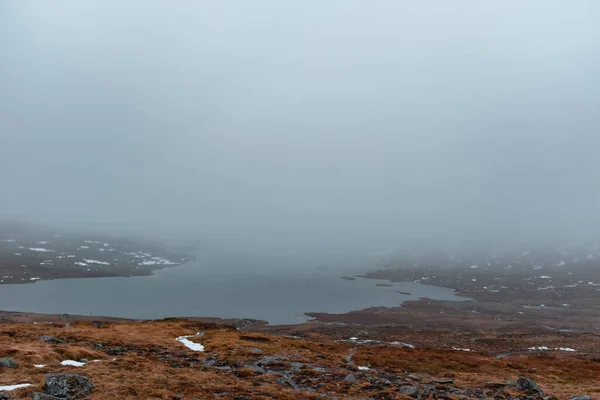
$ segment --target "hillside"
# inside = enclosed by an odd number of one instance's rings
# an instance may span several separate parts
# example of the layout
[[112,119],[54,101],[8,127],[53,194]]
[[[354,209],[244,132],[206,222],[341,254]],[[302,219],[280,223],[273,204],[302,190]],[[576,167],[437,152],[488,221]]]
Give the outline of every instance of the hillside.
[[[71,398],[108,399],[319,399],[323,398],[388,399],[429,398],[458,399],[493,398],[566,399],[574,395],[591,395],[600,392],[600,359],[571,351],[561,351],[552,344],[564,339],[549,336],[515,335],[509,338],[491,334],[477,339],[425,331],[394,336],[382,330],[314,323],[296,326],[272,327],[250,321],[217,321],[176,319],[153,321],[81,320],[75,317],[30,315],[27,322],[24,314],[3,314],[0,337],[0,386],[31,384],[5,392],[10,398],[25,399],[53,389],[43,382],[62,376],[49,374],[78,374],[91,380],[93,387],[89,393],[82,392]],[[525,348],[544,339],[549,348],[499,357],[493,353],[518,343]],[[600,345],[598,335],[578,337],[591,347]],[[454,348],[443,348],[454,342]],[[463,344],[470,341],[472,349]]]

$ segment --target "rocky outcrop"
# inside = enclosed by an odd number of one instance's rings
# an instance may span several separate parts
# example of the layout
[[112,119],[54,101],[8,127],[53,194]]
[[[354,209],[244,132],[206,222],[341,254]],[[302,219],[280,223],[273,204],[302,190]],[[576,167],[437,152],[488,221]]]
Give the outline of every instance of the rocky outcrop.
[[18,368],[18,364],[10,357],[3,357],[5,358],[0,358],[0,367],[5,368]]
[[418,395],[418,387],[414,386],[401,386],[398,391],[401,394],[408,396],[415,397],[415,399]]
[[92,390],[94,386],[91,380],[85,376],[74,374],[47,374],[45,378],[45,390],[49,395],[65,399],[80,399],[86,397]]
[[35,400],[64,400],[64,398],[61,398],[53,396],[43,393],[36,392],[35,394],[34,392],[32,399]]
[[528,378],[522,376],[518,378],[517,383],[517,387],[523,390],[532,394],[536,394],[543,395],[543,392],[541,388],[532,380]]
[[44,335],[37,338],[41,341],[47,343],[52,343],[56,344],[60,343],[64,343],[65,342],[52,336]]

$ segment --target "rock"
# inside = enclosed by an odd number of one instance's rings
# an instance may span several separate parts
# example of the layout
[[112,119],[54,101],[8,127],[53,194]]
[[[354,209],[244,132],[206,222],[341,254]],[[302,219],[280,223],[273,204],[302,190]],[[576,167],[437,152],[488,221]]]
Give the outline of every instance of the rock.
[[254,354],[261,354],[264,352],[260,349],[255,347],[251,347],[253,348],[250,348],[250,351]]
[[591,400],[593,399],[589,396],[573,396],[572,398],[571,396],[569,400]]
[[244,367],[252,370],[257,373],[261,374],[265,374],[266,372],[267,371],[263,368],[259,366],[253,365],[247,365]]
[[48,343],[63,343],[65,342],[52,336],[43,335],[38,338],[40,341]]
[[518,378],[517,383],[517,387],[523,390],[531,392],[538,394],[543,395],[543,392],[536,383],[532,380],[528,378],[522,376]]
[[343,380],[344,383],[348,383],[351,384],[357,381],[354,375],[352,374],[348,374]]
[[18,368],[18,364],[10,357],[3,357],[5,358],[0,358],[0,367],[7,368]]
[[435,380],[432,382],[436,384],[447,385],[452,385],[454,383],[453,380],[454,379],[442,379],[440,380]]
[[413,397],[415,397],[415,399],[418,395],[418,388],[415,386],[401,386],[398,391],[401,394]]
[[33,400],[65,400],[58,397],[53,396],[43,393],[35,392],[37,393],[33,393]]
[[9,400],[10,398],[10,397],[7,393],[3,392],[0,392],[0,400]]
[[507,382],[485,382],[484,385],[484,387],[494,389],[500,389],[509,386],[514,386],[514,384]]
[[47,374],[45,378],[45,388],[47,393],[53,396],[69,399],[78,399],[86,397],[90,393],[94,386],[90,379],[84,376],[75,374]]

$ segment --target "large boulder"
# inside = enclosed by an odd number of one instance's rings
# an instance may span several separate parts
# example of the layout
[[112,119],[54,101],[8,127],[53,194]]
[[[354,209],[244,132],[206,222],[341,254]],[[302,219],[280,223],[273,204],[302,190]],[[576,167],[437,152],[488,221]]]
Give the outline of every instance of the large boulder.
[[528,378],[524,377],[519,377],[517,381],[517,387],[530,393],[538,394],[543,395],[543,392],[541,388],[532,380]]
[[3,357],[5,358],[0,358],[0,367],[7,368],[18,368],[18,364],[10,357]]
[[44,335],[37,338],[41,341],[47,343],[55,343],[55,344],[59,343],[63,343],[65,342],[52,336]]
[[73,399],[78,399],[83,398],[90,393],[94,386],[91,380],[85,376],[74,374],[47,374],[45,378],[45,387],[47,394],[60,398]]
[[35,392],[33,395],[32,400],[65,400],[58,397],[52,396],[44,393]]
[[418,389],[416,386],[406,385],[405,386],[401,386],[398,390],[399,393],[408,396],[414,397],[418,397]]

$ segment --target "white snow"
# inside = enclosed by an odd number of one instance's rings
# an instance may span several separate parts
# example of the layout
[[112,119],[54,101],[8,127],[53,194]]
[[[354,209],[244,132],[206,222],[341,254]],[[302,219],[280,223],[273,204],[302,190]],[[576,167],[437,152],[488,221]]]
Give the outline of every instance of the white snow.
[[11,239],[0,239],[0,242],[14,242],[17,240]]
[[95,264],[106,265],[110,265],[110,263],[102,261],[88,259],[84,259],[85,262],[89,264]]
[[34,367],[38,368],[42,368],[46,366],[45,364],[34,364]]
[[478,265],[471,265],[470,267],[471,269],[475,269],[478,268]]
[[458,351],[463,351],[470,352],[473,350],[466,348],[464,348],[452,347],[453,350]]
[[54,250],[43,248],[39,248],[35,247],[37,248],[27,248],[31,251],[40,252],[54,252]]
[[32,386],[32,384],[26,383],[22,384],[10,385],[3,386],[0,386],[0,391],[10,391],[21,388],[26,387]]
[[545,346],[536,346],[538,347],[533,347],[527,348],[530,350],[549,350],[549,348]]
[[22,254],[20,253],[15,253],[15,255],[19,256]]
[[413,344],[408,343],[404,342],[395,341],[390,343],[390,344],[395,345],[400,345],[404,347],[411,348],[413,349],[417,347]]
[[85,363],[72,360],[65,360],[61,362],[61,365],[65,365],[72,366],[81,367],[85,365]]
[[363,371],[367,371],[371,369],[370,368],[366,366],[359,366],[358,369],[359,370]]
[[166,259],[159,257],[153,257],[149,260],[145,260],[137,264],[140,265],[173,265],[177,264]]
[[200,332],[195,335],[181,336],[175,339],[180,342],[190,349],[194,351],[204,351],[204,347],[202,344],[193,342],[187,339],[191,337],[196,337],[200,335]]
[[76,262],[73,264],[82,266],[86,266],[89,264],[82,262]]
[[45,245],[49,243],[48,241],[37,241],[36,244],[40,244]]
[[40,280],[42,278],[38,277],[33,277],[29,279],[32,281]]
[[89,246],[79,246],[78,250],[79,249],[89,249]]
[[546,346],[539,346],[537,347],[531,347],[527,349],[532,350],[556,350],[561,351],[576,352],[577,350],[570,348],[566,347],[566,348],[561,347],[557,348],[549,348]]
[[552,279],[552,277],[550,276],[540,276],[541,279]]

